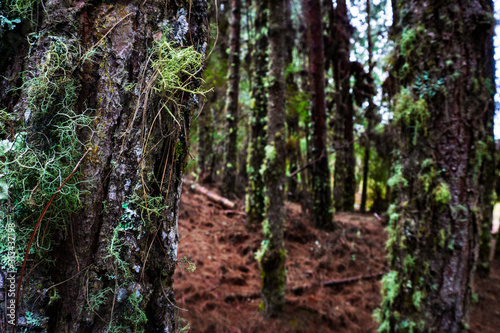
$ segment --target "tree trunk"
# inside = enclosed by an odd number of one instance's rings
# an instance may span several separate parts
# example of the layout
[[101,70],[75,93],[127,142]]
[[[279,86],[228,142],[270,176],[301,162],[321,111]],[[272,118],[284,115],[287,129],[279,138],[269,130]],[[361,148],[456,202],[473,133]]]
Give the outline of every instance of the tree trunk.
[[401,83],[401,91],[395,97],[394,119],[399,129],[399,140],[401,144],[401,159],[390,182],[397,185],[397,204],[390,209],[388,232],[388,257],[392,270],[384,277],[382,291],[383,296],[382,307],[377,315],[381,332],[391,332],[411,329],[415,332],[466,332],[479,244],[479,236],[486,195],[479,182],[483,177],[494,107],[493,62],[491,48],[494,23],[492,1],[486,0],[469,2],[456,0],[446,2],[422,1],[400,2],[403,29],[395,49],[395,68]]
[[336,211],[352,211],[354,207],[355,177],[355,166],[353,134],[353,103],[350,91],[351,86],[350,81],[351,76],[349,52],[350,52],[350,39],[352,35],[352,28],[349,23],[347,8],[345,0],[338,1],[334,16],[334,24],[331,29],[332,39],[335,46],[332,56],[336,91],[336,111],[333,126],[334,130],[335,158],[334,181],[334,203]]
[[222,192],[227,196],[235,194],[235,190],[237,170],[237,131],[239,118],[238,113],[239,92],[240,70],[240,54],[241,0],[232,0],[232,13],[231,24],[230,47],[228,88],[226,100],[226,126],[227,138],[225,166],[225,172],[223,177]]
[[[367,195],[368,185],[369,163],[370,156],[371,140],[371,132],[373,128],[374,108],[373,100],[373,96],[370,95],[368,108],[366,112],[367,126],[365,134],[363,164],[363,180],[361,200],[360,211],[364,213],[366,212]],[[373,67],[373,43],[371,29],[371,0],[366,0],[367,24],[368,53],[369,77],[372,77]]]
[[[285,15],[286,22],[285,36],[285,62],[286,102],[286,107],[287,139],[287,148],[286,148],[290,174],[296,171],[299,167],[300,160],[299,113],[296,107],[297,102],[296,98],[300,95],[299,88],[295,80],[295,73],[288,69],[293,65],[294,57],[293,52],[295,44],[296,32],[293,26],[292,17],[291,0],[286,0],[285,7],[286,10]],[[298,174],[287,178],[287,197],[289,201],[298,202],[298,185],[299,181]]]
[[[3,37],[2,44],[17,40],[21,45],[11,45],[8,61],[2,62],[0,69],[0,108],[16,122],[2,142],[16,142],[9,151],[3,151],[1,171],[7,181],[9,196],[1,202],[2,216],[15,224],[17,252],[16,267],[21,266],[28,242],[39,218],[43,217],[25,270],[17,269],[17,281],[23,273],[22,290],[19,294],[17,330],[57,332],[174,332],[177,328],[177,312],[173,290],[173,275],[177,258],[177,221],[192,110],[198,105],[192,94],[199,91],[199,81],[206,44],[206,1],[194,0],[183,4],[136,1],[113,4],[106,2],[43,1],[36,27],[9,31]],[[62,184],[61,190],[44,215],[43,211],[50,198]],[[86,156],[73,176],[72,171],[85,152]]]
[[213,132],[214,130],[212,125],[213,121],[212,112],[212,103],[214,103],[217,95],[216,95],[215,91],[210,93],[207,98],[207,102],[204,106],[198,118],[198,136],[199,140],[198,145],[198,165],[200,169],[200,183],[213,183],[213,173],[214,171],[211,165],[213,150],[212,150],[214,138]]
[[261,270],[262,292],[262,305],[267,316],[275,316],[284,310],[285,302],[286,272],[285,264],[286,254],[284,239],[285,209],[284,211],[286,162],[285,103],[284,62],[285,48],[285,0],[270,1],[269,16],[269,57],[270,61],[269,76],[268,144],[265,148],[266,156],[264,167],[266,199],[266,218],[263,225],[263,239],[261,247],[256,256]]
[[[492,235],[493,211],[494,208],[493,197],[497,180],[496,171],[496,145],[494,137],[494,124],[493,120],[495,111],[494,107],[491,107],[483,114],[485,125],[486,136],[481,148],[487,150],[482,158],[483,163],[481,177],[479,182],[482,186],[482,196],[481,200],[483,203],[482,210],[480,240],[478,271],[482,276],[487,276],[490,271],[490,257],[491,245],[494,235]],[[494,45],[491,39],[485,47],[486,59],[487,63],[485,65],[487,77],[493,84],[495,78]],[[492,94],[496,93],[496,85],[492,84],[489,88],[493,90]]]
[[324,57],[323,34],[321,15],[321,8],[319,0],[302,0],[306,14],[307,29],[309,52],[309,64],[310,86],[312,105],[311,119],[312,123],[311,176],[312,180],[313,204],[313,223],[316,228],[331,228],[333,225],[333,215],[331,202],[330,175],[328,163],[328,153],[326,147],[326,111],[324,69]]
[[264,181],[260,169],[264,161],[267,136],[265,128],[267,120],[267,90],[263,79],[267,76],[268,63],[267,65],[267,56],[268,38],[267,34],[268,24],[268,0],[263,0],[256,3],[257,8],[255,20],[255,30],[257,33],[253,58],[254,68],[253,86],[251,108],[251,138],[248,150],[248,157],[249,161],[247,170],[249,181],[246,198],[247,225],[251,225],[257,223],[261,223],[264,219],[265,210],[264,199]]

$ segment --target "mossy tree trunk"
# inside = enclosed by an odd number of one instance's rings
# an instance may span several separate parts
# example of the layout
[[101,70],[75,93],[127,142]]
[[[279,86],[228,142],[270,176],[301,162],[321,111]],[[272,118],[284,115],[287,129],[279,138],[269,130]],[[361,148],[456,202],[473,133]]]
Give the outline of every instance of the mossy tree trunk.
[[[202,62],[206,47],[206,1],[162,2],[140,0],[124,2],[45,1],[35,11],[38,21],[29,29],[16,29],[3,35],[2,48],[10,48],[0,65],[2,93],[0,97],[0,109],[11,121],[1,139],[16,144],[0,158],[9,165],[5,176],[9,184],[9,198],[1,202],[2,210],[16,226],[17,266],[21,265],[28,239],[44,207],[83,155],[87,152],[78,170],[63,187],[47,212],[38,231],[35,253],[30,254],[22,285],[17,331],[77,332],[174,332],[177,328],[177,312],[173,290],[173,275],[176,264],[178,240],[177,227],[179,205],[192,111],[199,105],[192,92],[198,91]],[[9,45],[9,41],[30,41],[19,45]]]
[[397,38],[393,65],[401,84],[401,90],[395,97],[394,119],[399,129],[399,140],[401,144],[401,161],[395,167],[396,172],[390,181],[397,189],[397,204],[389,208],[388,245],[388,257],[392,270],[383,278],[382,307],[377,314],[381,332],[407,331],[422,332],[460,332],[468,330],[468,319],[478,252],[479,238],[486,196],[480,181],[483,179],[494,108],[493,60],[491,47],[494,23],[493,6],[491,0],[473,1],[455,1],[446,2],[424,1],[400,2],[402,29]]
[[222,187],[222,191],[224,195],[228,196],[235,193],[237,170],[237,131],[239,118],[238,111],[239,92],[240,70],[240,49],[241,41],[240,37],[241,23],[241,0],[232,0],[232,10],[230,40],[230,46],[228,88],[226,98],[226,131],[227,135],[226,142],[226,154],[224,172]]
[[[364,213],[366,212],[369,166],[371,143],[371,132],[373,128],[374,116],[374,109],[373,96],[370,96],[368,101],[369,105],[365,113],[365,117],[367,121],[367,125],[365,133],[363,164],[363,170],[362,191],[360,207],[360,211]],[[373,44],[371,26],[371,0],[366,0],[367,26],[368,57],[369,75],[371,78],[373,70]]]
[[[295,46],[296,32],[293,26],[292,17],[291,0],[287,0],[285,4],[285,23],[286,27],[285,32],[285,68],[286,96],[286,122],[288,131],[287,144],[286,148],[290,174],[296,172],[300,163],[300,139],[299,112],[297,108],[297,99],[302,97],[297,84],[294,71],[290,69],[293,65],[294,57],[293,53]],[[298,202],[298,188],[299,180],[298,175],[288,177],[287,183],[287,197],[289,201]]]
[[214,91],[207,97],[207,102],[203,108],[197,120],[199,142],[198,143],[198,157],[197,162],[200,169],[200,182],[205,183],[211,183],[213,180],[213,173],[214,171],[211,164],[213,151],[212,149],[214,140],[213,127],[212,125],[214,121],[212,115],[212,103],[215,102],[217,95]]
[[306,15],[307,35],[309,50],[309,62],[310,90],[312,103],[311,118],[312,126],[311,155],[311,171],[313,202],[313,223],[316,228],[331,228],[333,225],[333,216],[331,198],[330,173],[328,163],[328,154],[326,146],[327,127],[326,122],[325,82],[324,73],[324,55],[323,32],[320,0],[303,0],[303,4]]
[[336,109],[333,126],[334,132],[335,161],[334,176],[334,204],[336,211],[352,211],[354,207],[355,181],[355,166],[353,128],[353,100],[350,92],[351,86],[350,37],[351,39],[353,29],[350,24],[345,0],[339,0],[334,13],[334,24],[331,28],[332,39],[334,47],[331,48],[332,54],[334,77],[336,92],[336,97],[335,101]]
[[285,195],[286,141],[285,122],[286,118],[285,107],[284,57],[285,53],[285,0],[270,1],[269,19],[269,47],[270,51],[268,129],[268,142],[265,148],[266,156],[263,171],[265,180],[266,206],[266,215],[263,224],[263,240],[257,257],[261,271],[262,293],[262,304],[266,315],[275,316],[284,310],[285,302],[286,271],[285,267],[286,253],[284,239],[285,212],[284,205]]
[[[483,165],[481,172],[481,177],[479,182],[482,186],[482,194],[481,203],[483,201],[481,221],[480,246],[479,251],[478,273],[484,276],[488,275],[490,271],[490,258],[491,244],[492,240],[495,235],[492,235],[493,213],[494,206],[493,197],[497,181],[496,166],[497,162],[496,145],[494,137],[494,121],[493,123],[495,108],[489,108],[483,114],[485,125],[486,136],[484,140],[484,145],[479,148],[487,150],[482,158]],[[494,65],[494,50],[493,41],[484,46],[487,57],[485,67],[490,69],[489,78],[490,82],[495,82]],[[494,84],[490,88],[496,91],[496,85]]]
[[219,147],[220,143],[216,134],[221,131],[220,127],[224,122],[224,115],[225,97],[227,90],[227,81],[229,56],[226,50],[230,47],[229,34],[230,23],[229,16],[231,6],[229,5],[228,0],[209,0],[208,17],[211,21],[211,24],[217,25],[217,38],[212,37],[209,41],[208,49],[213,51],[206,64],[207,71],[204,72],[206,85],[212,87],[212,91],[206,94],[206,103],[203,109],[197,118],[198,126],[198,156],[197,163],[200,170],[200,182],[205,183],[211,183],[219,180],[218,172],[221,168],[223,163],[222,156],[222,151]]
[[268,106],[267,97],[267,90],[265,82],[268,72],[267,50],[268,46],[268,0],[255,1],[256,13],[254,27],[256,34],[256,38],[252,60],[254,68],[253,73],[253,86],[251,106],[251,115],[250,119],[251,133],[248,149],[248,166],[247,170],[249,182],[247,190],[246,199],[247,225],[250,225],[262,222],[265,214],[264,193],[264,180],[260,170],[265,158],[265,148],[267,141],[266,127],[267,121],[267,110]]

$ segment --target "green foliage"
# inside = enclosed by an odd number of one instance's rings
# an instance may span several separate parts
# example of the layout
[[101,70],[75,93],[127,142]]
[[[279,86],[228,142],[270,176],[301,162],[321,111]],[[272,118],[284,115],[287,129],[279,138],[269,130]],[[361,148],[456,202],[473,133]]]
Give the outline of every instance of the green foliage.
[[414,46],[417,41],[417,32],[415,29],[411,28],[404,28],[404,29],[401,35],[400,46],[401,50],[401,54],[403,57],[407,57],[412,50],[413,50]]
[[407,186],[407,181],[404,177],[403,179],[402,168],[403,167],[399,164],[396,164],[394,168],[394,173],[392,177],[388,180],[387,184],[391,187],[395,187],[400,185]]
[[195,263],[189,260],[188,260],[186,256],[182,257],[184,258],[178,260],[177,263],[179,263],[182,268],[182,265],[186,265],[187,267],[184,269],[188,272],[191,273],[195,271],[196,270],[196,266]]
[[431,78],[429,77],[429,73],[424,70],[422,75],[417,77],[414,86],[415,91],[417,92],[420,99],[427,98],[431,99],[435,97],[439,91],[445,93],[444,86],[444,79],[440,78],[436,82],[432,82]]

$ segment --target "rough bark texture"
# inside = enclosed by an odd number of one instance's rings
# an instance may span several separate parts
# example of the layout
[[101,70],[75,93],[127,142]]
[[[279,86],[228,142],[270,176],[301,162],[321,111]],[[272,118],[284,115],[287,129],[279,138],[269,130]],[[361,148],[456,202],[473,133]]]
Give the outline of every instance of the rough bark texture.
[[[485,145],[480,148],[484,148],[486,152],[482,160],[483,164],[481,172],[481,177],[479,182],[482,186],[482,195],[481,202],[483,202],[482,208],[480,242],[478,269],[479,274],[485,276],[489,274],[490,268],[490,255],[491,245],[494,235],[491,234],[493,219],[493,194],[495,190],[497,181],[496,166],[498,160],[496,152],[496,145],[494,137],[494,122],[493,122],[495,110],[493,106],[483,113],[485,125],[486,137],[484,140]],[[486,78],[495,83],[494,45],[491,39],[485,46],[486,61],[485,70],[488,70]],[[496,91],[496,86],[494,83],[490,88]]]
[[257,255],[261,271],[262,293],[262,304],[266,315],[273,317],[284,310],[285,302],[286,270],[285,266],[286,254],[284,238],[285,210],[284,212],[286,159],[285,104],[284,61],[285,49],[285,0],[270,1],[269,18],[269,47],[270,51],[269,84],[268,135],[268,143],[265,148],[266,157],[263,169],[265,179],[266,207],[266,215],[263,225],[263,239],[261,248]]
[[230,44],[228,88],[226,99],[226,131],[227,133],[225,167],[225,172],[223,178],[222,188],[224,195],[228,196],[235,193],[235,187],[237,172],[237,130],[239,118],[238,111],[239,92],[240,70],[240,50],[241,10],[241,0],[232,0],[232,10]]
[[252,58],[254,67],[253,88],[252,95],[250,124],[251,126],[251,135],[248,150],[248,168],[247,168],[249,183],[247,190],[246,201],[247,223],[249,225],[262,222],[265,214],[264,196],[264,181],[260,170],[265,158],[265,148],[267,140],[267,136],[265,128],[267,121],[267,90],[264,81],[268,73],[267,48],[268,48],[268,0],[264,0],[256,2],[255,31],[257,32],[254,53]]
[[[367,126],[365,134],[363,164],[363,180],[361,200],[360,207],[360,211],[364,213],[366,210],[367,197],[368,183],[369,165],[371,144],[371,132],[373,128],[374,109],[373,96],[369,96],[369,103],[368,108],[366,111]],[[366,0],[367,24],[368,55],[370,56],[368,58],[369,72],[368,74],[371,78],[373,69],[373,44],[371,26],[371,0]]]
[[401,147],[401,160],[390,183],[397,186],[397,204],[389,208],[388,244],[389,260],[392,270],[384,277],[382,290],[383,298],[382,307],[377,315],[382,332],[408,331],[421,332],[459,332],[466,331],[476,265],[485,196],[485,189],[480,185],[486,160],[494,107],[493,94],[491,41],[494,23],[492,1],[410,1],[400,2],[402,29],[396,40],[396,52],[392,62],[401,84],[401,91],[395,97],[395,120],[399,128]]
[[[18,138],[23,156],[33,156],[39,162],[33,168],[50,170],[48,166],[58,160],[60,175],[45,174],[31,184],[28,178],[15,180],[32,186],[23,190],[11,187],[8,205],[18,231],[17,245],[23,252],[29,233],[52,192],[43,184],[61,183],[87,149],[91,150],[79,171],[62,190],[46,215],[38,239],[45,246],[35,249],[41,255],[31,255],[23,279],[23,298],[19,305],[18,330],[57,332],[170,332],[176,331],[177,311],[174,298],[172,278],[177,258],[177,220],[192,110],[199,104],[192,94],[184,90],[195,90],[198,83],[187,75],[165,71],[164,65],[153,66],[162,51],[166,62],[176,54],[178,63],[187,59],[179,52],[189,52],[188,45],[193,45],[198,52],[185,53],[192,59],[199,59],[186,70],[201,73],[201,62],[206,46],[206,2],[199,0],[188,2],[131,1],[115,3],[47,0],[38,12],[37,33],[29,37],[30,43],[10,50],[7,61],[2,61],[0,108],[15,120],[11,133],[3,138],[12,141]],[[165,87],[160,81],[170,74],[189,84],[183,87]],[[31,215],[24,219],[23,202],[31,197],[35,198],[41,192],[39,206],[29,205]],[[17,36],[30,31],[14,30],[3,37],[26,40],[26,36]],[[41,324],[37,327],[26,320],[27,312]],[[68,203],[74,203],[75,208],[64,210]],[[169,51],[157,45],[173,47]]]
[[306,12],[307,32],[308,36],[310,88],[312,104],[311,119],[312,123],[311,162],[311,171],[313,199],[313,224],[318,228],[331,228],[333,223],[333,219],[330,184],[330,174],[328,164],[328,156],[326,146],[326,111],[324,69],[324,59],[323,32],[321,16],[321,8],[319,0],[303,0],[304,8]]
[[222,131],[221,127],[225,122],[224,114],[225,102],[225,98],[227,90],[227,81],[229,56],[226,50],[230,47],[229,34],[229,28],[230,26],[229,15],[231,7],[228,0],[217,0],[218,6],[215,6],[215,0],[209,1],[208,16],[211,20],[210,24],[216,25],[217,29],[216,37],[210,40],[208,50],[212,51],[211,55],[207,60],[206,66],[207,70],[203,72],[206,85],[214,89],[206,95],[207,99],[203,109],[198,118],[198,129],[199,133],[198,142],[198,166],[200,169],[200,181],[203,183],[211,183],[219,180],[219,170],[222,170],[223,162],[223,146],[218,139],[216,134]]
[[[289,166],[289,170],[290,174],[294,173],[298,168],[300,163],[300,144],[299,133],[300,129],[299,122],[299,112],[297,109],[297,98],[302,97],[295,79],[295,73],[291,70],[287,70],[293,65],[294,57],[293,55],[294,45],[297,34],[293,26],[292,18],[291,1],[287,0],[285,6],[286,11],[285,14],[286,24],[285,35],[285,62],[286,102],[286,120],[288,137],[287,138],[287,155]],[[298,188],[299,180],[298,175],[288,177],[287,186],[287,197],[289,201],[297,202],[299,198]]]
[[332,126],[334,130],[335,163],[334,176],[334,204],[336,211],[352,211],[354,207],[355,181],[355,166],[353,128],[353,100],[350,92],[351,86],[351,64],[349,56],[350,52],[350,40],[353,30],[349,22],[346,3],[345,0],[339,0],[334,13],[334,23],[331,28],[331,38],[335,46],[332,50],[331,59],[333,63],[334,78],[336,91],[336,112]]

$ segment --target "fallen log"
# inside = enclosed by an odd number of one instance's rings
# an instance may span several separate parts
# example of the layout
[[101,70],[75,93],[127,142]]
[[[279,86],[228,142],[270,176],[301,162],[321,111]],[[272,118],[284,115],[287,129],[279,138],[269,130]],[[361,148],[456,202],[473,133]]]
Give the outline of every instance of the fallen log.
[[191,183],[193,184],[189,184],[192,190],[207,197],[210,200],[216,203],[220,204],[225,208],[229,209],[233,209],[234,208],[236,204],[228,199],[221,196],[197,184]]

